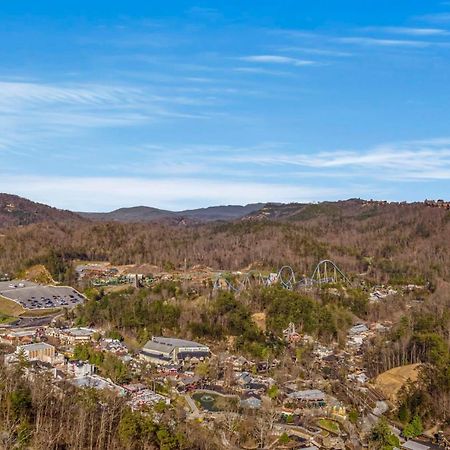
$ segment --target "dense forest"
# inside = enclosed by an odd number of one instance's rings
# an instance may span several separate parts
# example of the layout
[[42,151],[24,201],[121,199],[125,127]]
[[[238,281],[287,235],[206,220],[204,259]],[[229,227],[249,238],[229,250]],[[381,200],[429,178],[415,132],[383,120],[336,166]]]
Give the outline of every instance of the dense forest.
[[48,222],[4,229],[0,239],[0,271],[13,273],[30,265],[41,262],[50,267],[57,280],[70,279],[70,261],[74,258],[88,260],[107,260],[114,264],[150,263],[164,268],[189,267],[201,264],[217,269],[240,269],[253,266],[275,269],[287,264],[292,265],[297,273],[310,274],[318,260],[325,258],[333,259],[352,277],[364,273],[364,279],[376,282],[389,282],[394,284],[450,281],[450,212],[437,208],[430,208],[420,204],[366,204],[360,201],[349,201],[328,205],[312,205],[301,213],[285,219],[268,220],[257,218],[228,222],[184,226],[180,225],[77,222]]

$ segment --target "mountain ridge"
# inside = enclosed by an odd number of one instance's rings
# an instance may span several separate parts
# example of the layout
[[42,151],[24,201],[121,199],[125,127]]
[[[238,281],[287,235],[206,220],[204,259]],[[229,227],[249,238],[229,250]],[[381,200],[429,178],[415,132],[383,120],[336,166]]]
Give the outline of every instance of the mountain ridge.
[[277,220],[286,221],[304,221],[325,216],[339,218],[348,217],[363,218],[407,206],[414,207],[436,207],[450,209],[450,203],[439,201],[414,202],[410,203],[367,200],[356,198],[334,201],[327,201],[312,203],[253,203],[245,205],[222,205],[177,211],[173,211],[146,206],[123,207],[109,212],[76,212],[60,209],[40,203],[12,194],[0,193],[0,227],[21,226],[43,222],[68,222],[77,221],[131,223],[159,223],[173,225],[184,225],[214,222]]
[[178,211],[172,211],[145,206],[127,207],[117,209],[110,212],[101,213],[95,212],[77,212],[80,216],[90,220],[105,221],[132,222],[150,222],[162,220],[180,221],[185,220],[205,222],[219,220],[235,220],[257,211],[265,205],[265,203],[255,203],[244,205],[222,205]]

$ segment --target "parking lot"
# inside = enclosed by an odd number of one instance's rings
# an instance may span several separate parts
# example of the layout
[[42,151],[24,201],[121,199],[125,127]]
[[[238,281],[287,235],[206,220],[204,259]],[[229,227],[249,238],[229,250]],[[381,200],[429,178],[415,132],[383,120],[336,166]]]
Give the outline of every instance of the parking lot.
[[26,281],[18,280],[10,281],[0,282],[0,295],[10,300],[17,302],[23,307],[30,310],[37,309],[48,309],[66,307],[71,308],[83,302],[84,298],[80,293],[71,287],[45,286]]

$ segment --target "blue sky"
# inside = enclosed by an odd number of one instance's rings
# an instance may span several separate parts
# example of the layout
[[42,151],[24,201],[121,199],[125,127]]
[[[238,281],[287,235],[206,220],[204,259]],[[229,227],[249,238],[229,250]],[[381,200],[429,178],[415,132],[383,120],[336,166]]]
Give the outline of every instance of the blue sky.
[[263,201],[319,201],[358,197],[408,201],[447,197],[450,190],[450,1],[381,0],[179,1],[17,1],[1,2],[0,17],[0,191],[14,193],[55,206],[77,210],[108,210],[123,206],[146,205],[175,210],[217,204],[240,204]]

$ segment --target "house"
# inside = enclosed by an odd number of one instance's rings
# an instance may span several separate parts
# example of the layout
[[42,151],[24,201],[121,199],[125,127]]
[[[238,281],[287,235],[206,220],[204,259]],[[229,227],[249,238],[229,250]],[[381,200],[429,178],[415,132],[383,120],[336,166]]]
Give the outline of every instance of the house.
[[253,378],[251,374],[247,372],[242,372],[238,374],[236,374],[236,383],[241,386],[248,386],[253,380]]
[[315,389],[310,389],[308,390],[296,391],[291,393],[287,395],[288,400],[286,400],[290,403],[294,402],[302,406],[315,407],[322,407],[326,405],[325,398],[326,397],[325,393],[319,390]]
[[142,357],[152,363],[165,365],[180,362],[184,362],[194,358],[201,360],[210,356],[210,348],[204,345],[196,342],[181,339],[161,337],[152,337],[144,346],[141,352]]
[[262,402],[259,398],[252,396],[242,401],[241,400],[240,406],[245,409],[259,409],[261,406]]

